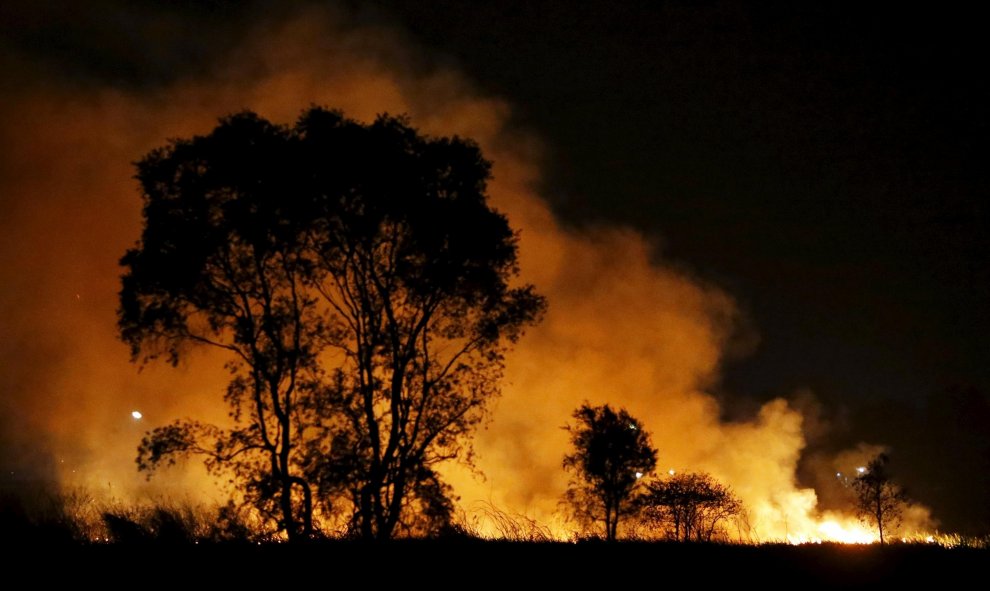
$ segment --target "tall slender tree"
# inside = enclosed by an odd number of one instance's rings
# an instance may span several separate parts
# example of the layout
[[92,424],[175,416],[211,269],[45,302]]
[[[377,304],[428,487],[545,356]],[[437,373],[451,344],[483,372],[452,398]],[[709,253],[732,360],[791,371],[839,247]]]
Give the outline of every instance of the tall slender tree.
[[884,544],[890,529],[899,525],[907,499],[906,491],[892,481],[888,469],[889,457],[882,452],[869,462],[865,469],[853,482],[853,487],[856,493],[856,509],[862,520],[873,524],[877,529],[880,543]]

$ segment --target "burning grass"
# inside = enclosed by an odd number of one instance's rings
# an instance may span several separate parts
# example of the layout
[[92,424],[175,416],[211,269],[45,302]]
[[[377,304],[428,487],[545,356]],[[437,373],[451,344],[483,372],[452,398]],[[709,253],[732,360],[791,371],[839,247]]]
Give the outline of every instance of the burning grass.
[[[151,543],[172,545],[225,544],[229,543],[259,545],[281,544],[284,540],[274,531],[259,524],[248,514],[230,505],[199,505],[163,499],[128,505],[116,499],[100,500],[79,490],[66,493],[41,492],[30,495],[0,495],[0,530],[25,542],[81,546],[94,545],[114,545],[125,546]],[[477,502],[458,515],[450,526],[432,540],[418,540],[424,543],[462,541],[490,542],[500,544],[566,546],[588,544],[601,545],[595,535],[579,535],[562,523],[545,524],[531,517],[502,509],[490,502]],[[777,548],[786,546],[835,548],[880,547],[867,528],[850,526],[824,518],[820,537],[791,535],[782,540],[724,539],[712,544],[674,543],[660,538],[641,528],[632,528],[618,546],[626,547],[649,545],[659,547],[689,546],[697,547]],[[925,548],[990,550],[990,535],[970,536],[940,532],[902,534],[886,546],[893,548]],[[344,542],[350,538],[343,531],[328,531],[319,536],[323,543]],[[408,539],[399,543],[418,542]]]

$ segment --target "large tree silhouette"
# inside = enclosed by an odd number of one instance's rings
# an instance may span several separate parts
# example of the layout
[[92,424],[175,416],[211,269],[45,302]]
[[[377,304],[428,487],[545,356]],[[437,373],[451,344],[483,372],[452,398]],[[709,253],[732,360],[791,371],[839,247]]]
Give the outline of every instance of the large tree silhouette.
[[467,437],[485,415],[486,403],[498,393],[505,350],[542,311],[545,303],[529,286],[512,288],[509,281],[516,273],[517,241],[505,217],[487,205],[485,191],[491,168],[475,144],[458,139],[420,137],[400,119],[381,118],[368,128],[343,119],[333,112],[311,111],[300,125],[307,154],[334,162],[336,174],[317,166],[317,184],[335,189],[319,199],[320,223],[312,238],[318,273],[317,289],[328,309],[326,336],[333,362],[329,389],[334,406],[341,409],[349,427],[341,433],[326,465],[329,483],[347,482],[355,508],[355,523],[364,537],[390,538],[410,505],[435,511],[443,486],[433,468],[439,462],[462,454]]
[[498,393],[504,351],[543,310],[544,302],[530,286],[510,287],[516,268],[516,238],[504,216],[487,206],[485,191],[490,167],[474,144],[459,138],[423,138],[402,119],[385,116],[365,125],[318,107],[305,112],[293,128],[274,125],[249,112],[224,119],[209,136],[177,141],[151,153],[137,164],[145,201],[142,241],[125,256],[119,326],[135,357],[145,360],[164,354],[175,363],[188,345],[210,345],[230,352],[232,378],[226,397],[235,426],[229,430],[185,420],[149,433],[141,444],[139,466],[150,470],[183,454],[205,454],[209,468],[233,470],[249,499],[275,516],[291,538],[311,534],[314,504],[328,509],[338,494],[350,503],[354,527],[365,537],[388,538],[400,524],[414,525],[449,512],[447,489],[434,470],[436,463],[462,454],[490,399]]
[[619,519],[635,511],[636,505],[634,497],[643,478],[651,474],[656,467],[657,453],[652,446],[649,434],[644,430],[641,423],[622,409],[617,412],[608,405],[593,407],[585,403],[573,413],[578,424],[566,427],[570,434],[574,451],[564,457],[563,467],[574,474],[564,498],[579,522],[588,525],[602,523],[607,541],[616,540]]
[[225,397],[231,408],[232,427],[222,428],[186,419],[151,431],[140,444],[138,468],[151,470],[184,454],[203,454],[210,470],[228,469],[236,475],[243,494],[264,514],[272,516],[291,539],[312,534],[312,486],[301,465],[300,437],[313,417],[303,400],[316,394],[318,373],[316,362],[322,328],[315,298],[305,288],[312,280],[313,264],[305,249],[305,233],[300,225],[308,192],[302,187],[296,133],[247,113],[227,118],[208,136],[176,141],[147,155],[136,166],[144,200],[144,229],[139,243],[120,261],[126,270],[120,294],[119,327],[135,358],[146,361],[164,354],[174,365],[191,345],[207,345],[228,351],[231,379]]

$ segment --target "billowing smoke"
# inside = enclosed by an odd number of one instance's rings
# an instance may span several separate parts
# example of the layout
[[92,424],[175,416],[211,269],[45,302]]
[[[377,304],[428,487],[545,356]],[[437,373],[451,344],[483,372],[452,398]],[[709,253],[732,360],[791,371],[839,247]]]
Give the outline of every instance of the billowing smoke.
[[[144,430],[182,416],[222,420],[224,371],[211,353],[197,353],[177,368],[150,365],[139,372],[115,334],[115,313],[120,257],[140,233],[140,205],[131,163],[169,138],[210,131],[218,116],[248,107],[273,121],[290,122],[309,104],[329,105],[365,121],[380,112],[407,113],[424,133],[473,137],[495,163],[491,197],[521,233],[522,274],[549,298],[550,310],[543,324],[529,332],[509,359],[507,382],[487,428],[476,438],[477,464],[484,478],[455,466],[448,472],[468,512],[477,500],[550,522],[567,481],[560,464],[568,440],[562,428],[581,401],[624,406],[651,429],[663,470],[706,470],[731,485],[750,509],[750,534],[755,540],[818,534],[815,492],[796,486],[795,471],[804,442],[802,416],[783,400],[768,402],[750,422],[723,423],[716,400],[709,393],[739,317],[732,296],[659,259],[654,243],[636,232],[620,227],[565,228],[556,220],[536,189],[539,178],[540,142],[511,125],[510,106],[478,93],[454,70],[432,67],[394,29],[349,26],[331,13],[310,11],[283,21],[258,23],[241,44],[204,69],[209,72],[146,91],[60,81],[61,72],[35,72],[37,64],[9,57],[3,67],[15,77],[0,103],[0,207],[0,327],[0,412],[4,483],[47,480],[108,490],[115,495],[209,495],[214,486],[196,470],[171,470],[147,485],[134,466],[135,447]],[[145,414],[139,422],[129,415],[135,408]]]

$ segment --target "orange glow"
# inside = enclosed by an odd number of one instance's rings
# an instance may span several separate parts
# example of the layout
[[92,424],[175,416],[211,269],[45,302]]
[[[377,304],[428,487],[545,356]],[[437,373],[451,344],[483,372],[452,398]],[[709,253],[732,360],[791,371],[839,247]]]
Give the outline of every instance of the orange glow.
[[826,519],[821,521],[818,527],[822,541],[831,541],[854,544],[870,544],[877,542],[877,534],[871,530],[866,529],[861,523],[846,521],[843,523],[836,519]]
[[[214,352],[195,352],[176,369],[158,363],[138,372],[115,333],[115,310],[120,271],[116,261],[140,234],[140,204],[130,163],[169,138],[208,132],[218,116],[247,107],[274,121],[290,122],[309,104],[327,104],[361,120],[381,112],[407,113],[425,133],[471,136],[494,162],[493,202],[520,232],[522,276],[549,298],[550,309],[543,324],[529,332],[509,356],[503,397],[494,404],[490,425],[476,437],[477,465],[485,479],[454,463],[445,470],[470,520],[484,535],[569,539],[574,531],[556,511],[568,479],[560,465],[568,441],[562,427],[583,400],[625,407],[651,431],[663,467],[708,472],[733,488],[749,511],[747,524],[733,529],[739,542],[773,541],[870,543],[873,535],[851,517],[819,513],[815,490],[799,487],[794,474],[805,442],[801,414],[783,399],[768,402],[750,422],[722,423],[717,402],[710,392],[739,323],[733,297],[665,260],[651,239],[627,228],[609,226],[575,229],[561,226],[535,187],[539,178],[540,140],[513,128],[506,103],[480,94],[454,70],[413,67],[399,35],[386,29],[353,27],[324,12],[311,11],[285,23],[260,23],[253,40],[215,63],[215,76],[186,81],[146,94],[106,88],[82,94],[53,80],[25,81],[21,90],[1,97],[0,141],[19,148],[4,159],[0,193],[14,205],[0,217],[0,247],[6,259],[0,278],[9,288],[0,303],[6,341],[34,343],[10,354],[0,372],[4,384],[21,384],[9,394],[23,410],[22,435],[64,462],[53,467],[54,477],[66,487],[81,485],[119,499],[164,495],[178,498],[214,499],[223,492],[195,466],[179,467],[149,483],[133,468],[137,444],[143,431],[186,416],[223,424],[224,357]],[[909,529],[926,530],[928,515],[922,510],[910,516]]]

